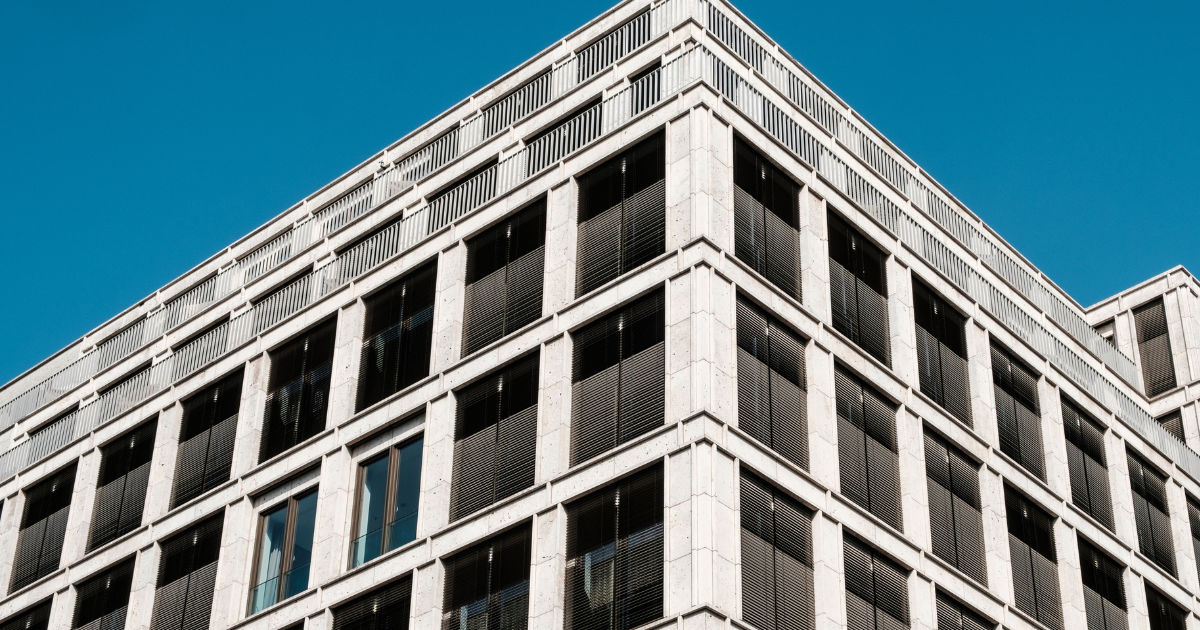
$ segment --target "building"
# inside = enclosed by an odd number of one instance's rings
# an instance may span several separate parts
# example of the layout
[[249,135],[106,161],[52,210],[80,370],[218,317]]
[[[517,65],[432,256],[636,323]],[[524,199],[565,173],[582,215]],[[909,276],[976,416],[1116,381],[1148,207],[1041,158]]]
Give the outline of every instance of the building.
[[1037,628],[1199,628],[1200,434],[1195,402],[1200,380],[1200,282],[1179,267],[1088,309],[1078,305],[724,0],[633,0],[622,3],[1,389],[0,629],[493,630]]

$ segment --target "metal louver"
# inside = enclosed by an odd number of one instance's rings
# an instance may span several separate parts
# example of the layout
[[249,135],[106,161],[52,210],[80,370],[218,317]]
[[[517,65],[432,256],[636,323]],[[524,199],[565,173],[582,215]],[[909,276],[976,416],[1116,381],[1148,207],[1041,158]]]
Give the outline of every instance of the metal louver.
[[1150,630],[1186,630],[1189,613],[1150,585],[1146,584],[1146,589],[1149,626]]
[[846,591],[847,629],[852,630],[891,630],[910,627],[907,578],[908,570],[887,558],[847,531],[843,536],[844,542],[844,564]]
[[1017,607],[1048,627],[1057,630],[1063,629],[1063,616],[1057,568],[1057,559],[1053,531],[1054,517],[1006,484],[1004,491],[1015,601]]
[[211,386],[182,402],[183,411],[171,505],[174,508],[229,480],[240,404],[243,373],[240,369]]
[[157,426],[157,418],[147,422],[101,449],[101,460],[93,513],[87,547],[89,551],[136,529],[141,525]]
[[333,619],[332,630],[407,630],[409,626],[411,595],[411,576],[406,576],[399,580],[356,599],[336,607],[332,611]]
[[25,501],[13,563],[10,593],[54,572],[59,568],[65,537],[76,472],[76,464],[73,464],[24,491]]
[[537,402],[539,382],[539,356],[535,354],[506,367],[457,393],[457,414],[451,495],[450,520],[454,521],[532,486],[534,482],[537,429]]
[[524,525],[459,553],[444,562],[445,590],[442,618],[442,630],[524,630],[528,627],[530,567],[531,563],[531,526]]
[[662,617],[664,574],[663,471],[661,464],[631,476],[567,506],[567,558],[565,582],[564,626],[566,630],[629,630]]
[[739,296],[737,300],[738,384],[738,427],[787,459],[806,470],[809,466],[805,358],[805,343],[797,334],[760,308]]
[[1182,442],[1186,443],[1181,410],[1177,409],[1156,419],[1159,424],[1169,433]]
[[936,604],[937,626],[938,630],[992,630],[997,626],[951,598],[939,589],[936,595]]
[[1039,377],[1004,350],[993,344],[991,348],[991,359],[999,438],[1002,452],[1011,457],[1035,476],[1045,481],[1045,465],[1037,387]]
[[865,351],[890,367],[890,342],[885,261],[887,256],[880,248],[868,241],[844,220],[830,211],[828,218],[830,290],[833,326]]
[[436,291],[437,261],[433,260],[365,300],[366,311],[360,365],[356,410],[361,410],[428,376],[431,358],[434,302]]
[[1134,511],[1140,551],[1151,560],[1173,576],[1177,576],[1166,488],[1166,478],[1127,448],[1128,467],[1133,495]]
[[739,137],[734,138],[734,193],[735,255],[786,294],[798,300],[802,299],[801,276],[799,200],[800,186],[778,168],[767,161],[747,143]]
[[968,377],[965,329],[966,319],[920,281],[913,279],[914,312],[920,385],[921,391],[965,424],[972,426]]
[[527,208],[467,242],[466,279],[462,355],[466,356],[538,319],[542,314],[545,250],[545,201],[544,197]]
[[1105,429],[1063,396],[1061,404],[1073,504],[1092,516],[1110,531],[1114,531],[1111,494],[1109,484],[1104,442]]
[[890,525],[898,531],[902,531],[902,514],[898,462],[895,409],[881,394],[838,365],[835,369],[835,383],[838,425],[838,440],[841,493]]
[[924,437],[930,517],[932,549],[934,554],[956,567],[981,584],[988,585],[986,570],[978,471],[978,465],[958,449],[939,436],[926,431]]
[[759,478],[743,470],[741,477],[741,516],[742,616],[745,621],[761,630],[808,630],[814,627],[814,596],[811,522],[813,513]]
[[1080,537],[1078,543],[1088,630],[1128,630],[1128,618],[1123,577],[1123,567]]
[[258,460],[259,464],[322,432],[326,425],[337,319],[334,318],[308,331],[269,354],[271,367]]
[[155,630],[204,630],[208,628],[213,606],[213,595],[216,588],[216,574],[221,544],[223,513],[214,516],[161,543],[161,552],[150,629]]
[[0,630],[47,630],[51,611],[52,599],[44,602],[10,617],[0,623]]
[[1133,310],[1134,315],[1143,380],[1147,397],[1152,397],[1175,388],[1177,384],[1167,323],[1164,301],[1161,297]]
[[120,630],[124,629],[134,569],[134,557],[129,559],[76,586],[76,599],[72,624],[72,629],[99,630]]

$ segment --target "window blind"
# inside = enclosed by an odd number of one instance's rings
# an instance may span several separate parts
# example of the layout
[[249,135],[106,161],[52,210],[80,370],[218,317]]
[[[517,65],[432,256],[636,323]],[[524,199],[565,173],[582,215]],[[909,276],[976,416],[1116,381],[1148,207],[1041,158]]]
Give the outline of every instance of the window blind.
[[737,301],[738,383],[738,427],[805,470],[809,467],[805,357],[805,342],[789,328],[760,308],[739,296]]
[[664,531],[663,526],[663,474],[661,465],[656,465],[577,501],[567,506],[567,554],[564,623],[566,630],[628,630],[660,618],[663,614]]
[[132,582],[135,558],[131,558],[76,586],[76,599],[72,624],[72,629],[101,630],[122,630],[125,626],[126,616]]
[[24,506],[13,563],[10,593],[56,571],[59,567],[65,536],[76,472],[75,463],[26,490]]
[[981,584],[987,585],[987,581],[978,472],[978,465],[958,449],[941,437],[926,431],[924,437],[930,517],[932,549],[934,554],[956,567]]
[[539,356],[535,353],[465,388],[456,395],[458,400],[451,498],[451,522],[532,486],[534,481],[537,434],[537,405],[539,382]]
[[530,567],[531,563],[531,526],[525,525],[459,553],[445,561],[445,591],[442,618],[442,630],[524,630],[528,627]]
[[1194,553],[1196,559],[1198,576],[1200,573],[1200,502],[1188,494],[1187,499],[1187,505],[1189,517],[1189,521]]
[[337,319],[334,318],[306,332],[269,355],[271,365],[265,414],[258,461],[263,462],[318,434],[325,429],[328,406]]
[[970,404],[971,399],[968,376],[965,330],[966,319],[940,297],[918,280],[913,279],[914,312],[920,386],[921,391],[954,416],[970,427],[972,423]]
[[409,624],[411,593],[411,575],[406,577],[349,602],[333,608],[333,630],[408,630]]
[[1177,384],[1163,299],[1161,297],[1133,310],[1143,379],[1147,396],[1152,397],[1175,388]]
[[887,558],[854,536],[844,533],[844,565],[846,588],[847,628],[851,630],[889,630],[909,627],[909,609],[907,585],[907,570]]
[[1002,451],[1040,479],[1045,480],[1045,469],[1040,412],[1037,390],[1038,376],[1004,350],[993,344],[991,348],[991,357],[998,430]]
[[572,465],[585,461],[662,425],[665,417],[665,325],[663,294],[661,290],[638,300],[581,329],[574,335],[573,390],[573,423],[571,455]]
[[1140,551],[1151,560],[1173,576],[1177,576],[1166,488],[1166,477],[1159,473],[1131,451],[1127,450],[1128,466],[1133,494],[1134,511]]
[[1112,505],[1104,443],[1105,429],[1063,396],[1061,403],[1073,504],[1092,516],[1110,531],[1114,531]]
[[229,480],[240,402],[243,373],[241,369],[184,401],[171,508],[180,505]]
[[1056,548],[1053,533],[1054,517],[1005,484],[1005,502],[1014,588],[1015,602],[1018,608],[1032,616],[1047,627],[1057,630],[1063,629],[1062,607],[1057,568]]
[[811,521],[813,513],[756,476],[743,470],[740,485],[741,532],[742,616],[745,621],[761,630],[808,630],[814,627],[814,598]]
[[993,630],[997,626],[951,598],[939,589],[936,595],[936,604],[937,626],[938,630]]
[[1080,537],[1078,543],[1088,630],[1128,630],[1128,619],[1123,578],[1124,568],[1095,547]]
[[45,602],[28,609],[9,618],[0,623],[0,630],[44,630],[48,628],[52,602],[49,598]]
[[361,410],[381,400],[429,375],[432,344],[432,332],[437,264],[435,260],[410,273],[378,293],[365,300],[366,312],[361,357],[356,410]]
[[664,133],[661,131],[578,178],[579,200],[576,296],[582,296],[665,252],[666,221],[665,208],[665,156]]
[[1158,423],[1172,435],[1182,442],[1186,442],[1181,411],[1177,409],[1157,418]]
[[204,630],[208,628],[212,610],[224,514],[218,514],[160,543],[160,558],[150,630]]
[[734,138],[734,193],[735,255],[786,294],[798,300],[802,299],[801,284],[799,185],[778,168],[766,160],[746,142],[739,137]]
[[885,263],[887,255],[841,218],[830,211],[828,218],[830,290],[833,327],[870,354],[890,367],[890,339],[887,304],[887,291]]
[[101,449],[101,460],[94,507],[87,549],[92,550],[138,528],[141,524],[157,426],[156,419],[147,422]]
[[1187,611],[1176,604],[1156,589],[1147,584],[1146,588],[1149,623],[1150,630],[1186,630],[1189,615]]
[[902,532],[902,516],[895,415],[896,409],[878,392],[838,365],[835,369],[835,383],[838,425],[838,440],[841,493],[880,518],[897,530]]
[[462,355],[466,356],[538,319],[542,314],[545,250],[545,198],[542,199],[467,242],[466,279]]

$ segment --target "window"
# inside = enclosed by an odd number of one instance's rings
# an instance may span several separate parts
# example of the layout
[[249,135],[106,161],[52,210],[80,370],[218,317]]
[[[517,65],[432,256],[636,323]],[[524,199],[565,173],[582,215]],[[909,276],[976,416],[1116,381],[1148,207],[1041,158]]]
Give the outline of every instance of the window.
[[1187,503],[1194,554],[1196,558],[1198,575],[1200,572],[1200,502],[1189,495],[1186,499]]
[[408,630],[409,624],[411,593],[411,575],[397,581],[333,609],[333,630]]
[[1188,612],[1176,604],[1147,583],[1146,588],[1150,630],[1185,630],[1187,626]]
[[909,613],[907,583],[907,571],[847,532],[844,536],[844,564],[846,588],[847,626],[848,630],[889,630],[900,627],[909,627]]
[[743,470],[741,477],[742,615],[744,620],[760,630],[808,630],[814,627],[814,598],[811,520],[812,512],[755,476]]
[[970,391],[968,377],[965,329],[966,319],[922,283],[914,278],[913,283],[917,349],[920,385],[921,391],[954,416],[969,426],[972,425]]
[[270,374],[265,415],[258,461],[263,462],[311,438],[325,429],[328,407],[336,327],[336,317],[312,329],[270,354]]
[[1037,390],[1038,376],[1004,350],[993,344],[991,348],[992,369],[998,429],[1002,452],[1011,457],[1035,476],[1045,481],[1045,468],[1040,415]]
[[630,82],[629,96],[631,116],[635,116],[661,100],[662,96],[661,85],[661,60],[628,78]]
[[1143,379],[1147,396],[1152,397],[1175,388],[1177,382],[1173,364],[1173,360],[1163,299],[1160,298],[1133,310],[1134,315]]
[[1088,630],[1128,630],[1128,619],[1123,578],[1123,567],[1080,537],[1078,543],[1086,612],[1088,623]]
[[938,630],[992,630],[997,626],[971,610],[949,597],[938,589],[936,596],[936,604],[937,626]]
[[243,371],[239,370],[183,402],[183,411],[171,508],[176,507],[229,480],[237,425],[243,377]]
[[1105,429],[1063,396],[1061,403],[1073,503],[1082,510],[1092,516],[1110,531],[1114,531],[1112,508],[1104,444]]
[[200,523],[160,544],[161,551],[150,630],[203,630],[208,628],[213,605],[213,597],[216,586],[216,575],[221,544],[223,513]]
[[1116,347],[1115,326],[1115,319],[1111,319],[1107,321],[1094,326],[1094,330],[1108,343],[1115,348]]
[[567,507],[567,556],[565,594],[565,630],[628,630],[663,617],[664,532],[663,527],[663,472],[660,464],[574,502]]
[[1177,576],[1174,556],[1167,494],[1166,477],[1157,472],[1131,451],[1127,451],[1128,465],[1133,495],[1136,526],[1138,532],[1139,550],[1151,560],[1173,576]]
[[741,138],[734,137],[735,253],[737,257],[788,295],[796,299],[801,300],[801,282],[799,186],[781,170],[768,162]]
[[538,319],[542,314],[545,250],[545,198],[467,242],[467,260],[462,355],[466,356]]
[[626,306],[581,329],[574,334],[572,465],[578,464],[663,425],[665,414],[665,323],[663,293],[658,291]]
[[74,464],[26,490],[24,507],[13,564],[10,593],[56,571],[59,567],[65,536],[77,466]]
[[1185,442],[1185,436],[1181,411],[1179,408],[1158,418],[1157,421],[1166,431],[1182,442]]
[[531,563],[531,528],[525,525],[461,552],[445,561],[445,588],[442,630],[523,630],[528,627],[530,567]]
[[158,421],[152,419],[101,449],[101,460],[94,507],[87,549],[92,550],[140,527],[142,519]]
[[76,600],[71,628],[86,628],[90,630],[120,630],[125,627],[127,608],[130,596],[135,559],[131,558],[126,561],[101,573],[81,583],[76,586]]
[[666,221],[665,208],[665,156],[664,133],[659,132],[578,178],[579,200],[578,213],[577,296],[582,296],[665,252]]
[[318,493],[315,488],[289,499],[259,517],[259,542],[253,589],[250,593],[249,614],[254,614],[308,589]]
[[361,410],[420,380],[429,374],[432,345],[433,316],[437,265],[435,260],[416,270],[365,301],[366,310],[356,410]]
[[52,600],[48,600],[43,603],[11,617],[0,623],[0,630],[48,630]]
[[808,454],[807,405],[805,362],[805,342],[790,329],[758,307],[739,296],[737,301],[738,379],[738,427],[800,467],[807,470],[809,465]]
[[358,505],[354,527],[356,537],[351,546],[351,568],[356,567],[415,539],[420,491],[423,437],[419,437],[401,446],[389,448],[386,452],[360,466],[358,476]]
[[534,484],[539,381],[539,357],[535,354],[509,366],[460,391],[458,398],[450,515],[452,522],[530,487]]
[[1017,607],[1048,627],[1057,630],[1063,629],[1062,608],[1057,569],[1056,549],[1053,532],[1053,517],[1012,488],[1005,485],[1005,502],[1014,587],[1015,602]]
[[832,315],[834,328],[884,364],[890,366],[890,337],[888,320],[886,272],[885,267],[886,254],[838,216],[830,211],[828,219],[830,259],[829,264]]
[[949,442],[927,430],[924,434],[925,455],[929,501],[932,549],[935,555],[956,567],[981,584],[987,585],[987,580],[978,471],[979,466]]
[[896,409],[879,393],[837,365],[835,372],[835,382],[838,425],[838,440],[841,493],[886,522],[897,530],[902,530],[902,517],[895,416]]

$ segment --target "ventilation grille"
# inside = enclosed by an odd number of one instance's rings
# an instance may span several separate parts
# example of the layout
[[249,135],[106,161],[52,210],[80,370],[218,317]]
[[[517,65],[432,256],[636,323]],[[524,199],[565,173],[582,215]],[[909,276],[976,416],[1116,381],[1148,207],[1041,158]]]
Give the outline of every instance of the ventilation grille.
[[1182,442],[1186,442],[1181,410],[1178,409],[1156,419],[1161,426],[1169,433]]
[[964,454],[945,440],[926,431],[924,437],[931,529],[932,546],[934,553],[985,586],[987,582],[978,471],[978,466]]
[[838,440],[841,493],[896,529],[902,532],[902,517],[896,432],[895,408],[875,390],[837,365],[835,372],[835,380],[838,426]]
[[804,341],[787,327],[761,309],[738,296],[737,305],[738,375],[738,427],[806,471],[809,465],[807,415],[807,404]]

